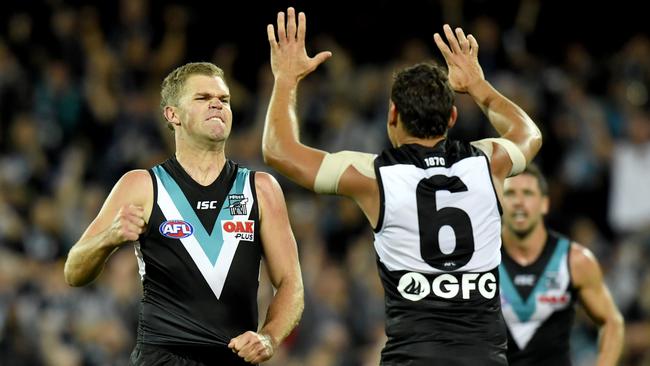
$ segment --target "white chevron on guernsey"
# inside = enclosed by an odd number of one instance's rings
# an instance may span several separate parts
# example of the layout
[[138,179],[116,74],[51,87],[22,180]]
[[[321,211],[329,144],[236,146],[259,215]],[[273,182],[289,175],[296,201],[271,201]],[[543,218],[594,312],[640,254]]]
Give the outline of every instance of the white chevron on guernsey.
[[[187,237],[179,239],[193,260],[218,300],[221,295],[229,269],[236,251],[239,241],[231,237],[224,238],[222,246],[214,266],[193,234]],[[159,178],[156,174],[158,193],[158,204],[166,220],[185,220],[180,213],[174,204],[172,199]],[[245,185],[243,194],[248,197],[252,196],[249,180],[248,179]],[[246,218],[247,220],[252,209],[253,200],[249,200],[245,203],[248,214]],[[219,230],[223,230],[220,224]]]

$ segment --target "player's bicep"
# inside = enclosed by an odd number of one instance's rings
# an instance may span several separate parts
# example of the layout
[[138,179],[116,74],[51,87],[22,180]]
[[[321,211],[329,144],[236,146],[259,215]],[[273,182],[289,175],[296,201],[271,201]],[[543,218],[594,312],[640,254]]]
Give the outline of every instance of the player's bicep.
[[340,152],[326,154],[323,158],[315,179],[314,186],[314,191],[318,193],[331,194],[339,194],[349,196],[354,196],[354,194],[359,188],[359,183],[363,179],[355,179],[354,175],[348,175],[346,179],[342,179],[345,173],[352,169],[357,172],[360,177],[375,179],[374,160],[376,156],[372,154],[350,151],[342,151]]
[[488,138],[472,142],[472,145],[484,152],[490,162],[490,166],[493,174],[502,179],[511,176],[517,175],[525,169],[526,165],[526,157],[518,146],[508,139],[500,138]]
[[609,315],[617,311],[610,293],[604,282],[602,272],[596,259],[590,251],[583,247],[573,244],[571,256],[571,271],[574,283],[577,288],[579,297],[582,304],[589,316],[598,324],[603,324]]
[[149,173],[145,170],[134,170],[128,172],[122,176],[114,186],[106,199],[99,212],[83,234],[81,238],[91,237],[107,229],[111,224],[115,216],[121,207],[130,204],[143,207],[146,221],[148,222],[152,209],[153,193],[153,185]]
[[260,231],[265,260],[267,265],[272,283],[277,288],[284,280],[301,281],[300,269],[298,259],[297,246],[291,228],[284,196],[280,187],[276,180],[268,174],[257,172],[255,178],[255,182],[260,212],[261,229]]
[[336,194],[352,198],[362,210],[373,227],[377,225],[380,201],[379,196],[379,189],[374,166],[374,162],[376,155],[365,153],[350,151],[342,151],[337,153],[327,154],[324,158],[315,181],[314,190],[319,193],[332,194]]
[[265,162],[282,174],[306,189],[313,190],[315,180],[324,156],[328,153],[299,143],[295,143],[283,147],[284,154],[264,154]]

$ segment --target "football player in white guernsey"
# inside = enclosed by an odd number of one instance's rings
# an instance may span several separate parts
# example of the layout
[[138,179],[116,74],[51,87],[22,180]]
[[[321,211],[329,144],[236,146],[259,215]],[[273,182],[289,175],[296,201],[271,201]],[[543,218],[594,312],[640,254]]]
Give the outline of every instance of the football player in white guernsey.
[[[319,193],[343,195],[353,199],[364,213],[375,232],[375,248],[380,275],[385,292],[387,343],[382,352],[381,365],[506,365],[506,329],[500,309],[498,282],[498,265],[500,261],[500,198],[504,179],[523,170],[526,164],[534,158],[542,143],[541,133],[530,117],[520,108],[495,90],[485,79],[478,61],[478,42],[471,34],[466,36],[461,28],[443,27],[446,43],[437,32],[433,37],[446,62],[448,69],[424,63],[404,69],[395,75],[388,104],[387,123],[388,135],[393,147],[378,155],[351,151],[331,153],[306,146],[300,142],[296,103],[297,88],[300,81],[331,56],[331,52],[321,52],[313,57],[308,56],[305,48],[306,16],[291,8],[277,15],[277,28],[269,23],[267,31],[271,52],[271,65],[275,80],[266,118],[263,140],[263,153],[266,162],[301,186]],[[483,111],[501,137],[471,142],[447,140],[447,132],[457,121],[457,109],[453,104],[455,92],[469,94]]]
[[[187,63],[172,71],[162,83],[161,105],[168,127],[173,130],[176,148],[174,156],[154,169],[129,171],[116,183],[97,216],[70,251],[65,264],[65,281],[72,286],[83,286],[92,282],[101,272],[107,259],[121,246],[134,243],[144,289],[138,333],[138,342],[131,357],[131,365],[225,365],[256,364],[270,359],[278,346],[297,324],[304,306],[303,289],[296,244],[290,225],[282,191],[276,180],[267,173],[249,171],[226,158],[224,149],[233,124],[229,90],[222,70],[211,63]],[[271,281],[276,289],[261,330],[257,328],[257,289],[261,256],[265,259]]]
[[508,329],[508,360],[510,365],[570,365],[569,339],[577,300],[581,303],[590,317],[600,328],[599,348],[597,366],[615,365],[622,351],[624,330],[623,319],[606,286],[597,260],[587,248],[547,229],[543,219],[549,208],[548,186],[539,169],[531,163],[519,176],[507,178],[504,184],[502,241],[503,253],[500,272],[502,308]]

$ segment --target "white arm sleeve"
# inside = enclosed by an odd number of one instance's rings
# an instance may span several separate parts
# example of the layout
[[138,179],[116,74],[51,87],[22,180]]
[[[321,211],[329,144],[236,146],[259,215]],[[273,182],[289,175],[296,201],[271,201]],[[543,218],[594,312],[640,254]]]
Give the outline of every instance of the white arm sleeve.
[[314,191],[318,193],[333,194],[337,193],[339,180],[347,168],[351,165],[361,174],[370,178],[375,178],[374,161],[377,155],[351,151],[342,151],[336,153],[326,154],[321,164],[314,183]]
[[496,143],[505,149],[512,163],[512,168],[508,176],[513,176],[522,172],[526,167],[526,159],[523,153],[516,145],[516,144],[509,140],[504,138],[487,138],[477,141],[471,142],[471,144],[485,153],[489,160],[491,160],[493,151],[493,143]]

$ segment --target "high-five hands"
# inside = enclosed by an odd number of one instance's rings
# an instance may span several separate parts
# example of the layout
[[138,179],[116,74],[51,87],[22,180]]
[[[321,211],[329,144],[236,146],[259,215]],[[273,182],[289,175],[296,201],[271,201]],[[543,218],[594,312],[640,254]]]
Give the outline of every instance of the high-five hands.
[[449,47],[438,33],[434,33],[434,40],[437,46],[440,50],[447,64],[449,83],[454,90],[461,93],[468,92],[469,88],[476,83],[484,80],[484,75],[481,67],[478,61],[478,53],[479,47],[477,41],[471,34],[466,37],[461,27],[456,29],[454,33],[449,25],[445,24],[443,28]]
[[292,7],[288,7],[287,13],[286,26],[285,25],[285,12],[279,12],[277,16],[277,41],[274,27],[271,23],[267,27],[267,33],[271,51],[271,64],[273,73],[277,81],[285,78],[289,81],[297,82],[298,81],[313,71],[322,63],[333,54],[328,51],[321,52],[312,58],[308,56],[305,48],[306,18],[305,14],[301,12],[298,15],[298,22],[296,25],[296,16],[295,11]]

